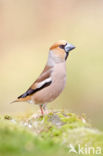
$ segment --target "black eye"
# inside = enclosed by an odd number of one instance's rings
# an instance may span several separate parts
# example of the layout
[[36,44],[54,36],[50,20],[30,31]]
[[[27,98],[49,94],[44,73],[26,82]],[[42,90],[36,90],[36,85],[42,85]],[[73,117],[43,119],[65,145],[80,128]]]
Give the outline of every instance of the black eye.
[[60,45],[59,48],[64,49],[65,47],[65,45]]

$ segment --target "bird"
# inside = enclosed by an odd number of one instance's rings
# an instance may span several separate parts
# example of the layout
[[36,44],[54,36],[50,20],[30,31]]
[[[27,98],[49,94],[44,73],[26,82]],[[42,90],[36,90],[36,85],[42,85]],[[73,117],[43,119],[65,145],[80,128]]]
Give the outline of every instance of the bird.
[[19,102],[26,102],[38,105],[40,108],[42,117],[44,114],[47,103],[51,102],[57,98],[63,90],[65,86],[66,82],[66,61],[69,55],[69,52],[74,49],[75,49],[75,46],[71,44],[64,40],[60,40],[56,42],[50,47],[48,57],[47,62],[44,68],[44,69],[36,81],[31,85],[27,91],[18,97],[16,97],[18,98],[14,101],[10,103]]

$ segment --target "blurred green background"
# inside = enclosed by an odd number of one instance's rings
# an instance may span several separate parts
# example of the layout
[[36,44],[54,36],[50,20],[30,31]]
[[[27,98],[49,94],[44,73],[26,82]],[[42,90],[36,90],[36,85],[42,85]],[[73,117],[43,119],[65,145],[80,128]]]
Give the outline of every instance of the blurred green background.
[[38,76],[43,69],[47,60],[49,47],[56,41],[63,39],[75,45],[76,49],[70,53],[67,62],[67,84],[65,89],[61,95],[53,102],[48,105],[51,109],[59,108],[57,109],[65,109],[71,112],[75,112],[79,114],[85,113],[88,119],[90,119],[94,126],[103,129],[102,118],[103,120],[103,0],[85,0],[87,1],[79,0],[32,0],[0,0],[0,76],[0,113],[14,113],[27,112],[32,110],[36,111],[39,107],[24,103],[17,103],[10,105],[9,103],[26,90]]

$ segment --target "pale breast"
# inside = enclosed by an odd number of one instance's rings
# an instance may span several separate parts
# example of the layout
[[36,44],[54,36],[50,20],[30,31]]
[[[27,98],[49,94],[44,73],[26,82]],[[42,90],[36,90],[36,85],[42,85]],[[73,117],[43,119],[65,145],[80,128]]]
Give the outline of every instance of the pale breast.
[[52,77],[52,81],[51,85],[47,87],[42,90],[41,90],[36,93],[31,97],[32,99],[33,100],[34,100],[36,104],[40,104],[47,103],[54,100],[55,98],[59,96],[59,95],[63,90],[65,86],[66,78],[66,71],[65,62],[61,63],[56,64],[53,70],[51,77]]

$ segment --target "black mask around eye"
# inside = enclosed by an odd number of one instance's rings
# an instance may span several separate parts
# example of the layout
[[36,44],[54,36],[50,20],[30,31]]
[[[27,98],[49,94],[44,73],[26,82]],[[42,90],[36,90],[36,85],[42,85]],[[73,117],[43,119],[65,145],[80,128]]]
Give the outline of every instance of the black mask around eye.
[[66,48],[65,47],[65,45],[60,45],[59,47],[62,49]]
[[60,48],[65,50],[66,54],[66,56],[65,60],[66,60],[69,54],[69,52],[75,48],[75,46],[71,44],[67,43],[65,45],[61,45],[59,46]]

